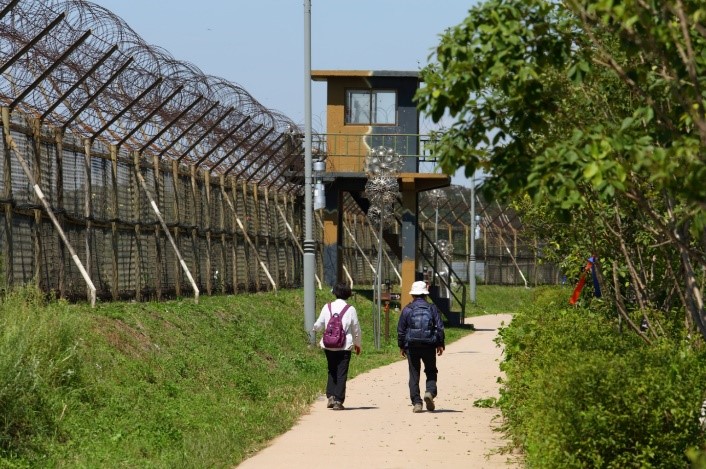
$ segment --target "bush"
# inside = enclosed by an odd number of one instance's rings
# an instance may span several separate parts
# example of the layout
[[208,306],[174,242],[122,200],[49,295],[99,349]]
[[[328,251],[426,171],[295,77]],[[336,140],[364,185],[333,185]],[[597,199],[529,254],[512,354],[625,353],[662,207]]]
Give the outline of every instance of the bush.
[[698,419],[706,374],[703,354],[680,342],[665,340],[649,347],[632,333],[620,334],[608,318],[584,309],[564,308],[558,293],[549,292],[532,307],[515,316],[511,324],[501,331],[501,340],[506,348],[506,359],[502,366],[506,374],[499,403],[506,420],[506,429],[516,443],[525,450],[528,466],[545,468],[598,467],[614,468],[635,467],[687,467],[687,450],[701,444],[703,436]]

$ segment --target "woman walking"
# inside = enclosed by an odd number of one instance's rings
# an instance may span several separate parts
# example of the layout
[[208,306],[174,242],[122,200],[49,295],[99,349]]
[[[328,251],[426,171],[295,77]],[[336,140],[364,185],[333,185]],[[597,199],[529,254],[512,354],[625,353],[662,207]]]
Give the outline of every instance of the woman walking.
[[325,342],[326,332],[319,343],[320,347],[324,349],[326,355],[328,367],[328,377],[326,389],[327,407],[336,410],[343,410],[346,391],[346,384],[352,349],[358,355],[361,351],[361,331],[360,326],[355,308],[346,301],[351,295],[351,289],[344,283],[339,282],[333,287],[332,292],[336,298],[334,302],[327,303],[322,309],[318,318],[313,327],[314,331],[327,330],[330,322],[336,323],[335,315],[338,315],[345,338],[338,346],[332,345],[327,341]]

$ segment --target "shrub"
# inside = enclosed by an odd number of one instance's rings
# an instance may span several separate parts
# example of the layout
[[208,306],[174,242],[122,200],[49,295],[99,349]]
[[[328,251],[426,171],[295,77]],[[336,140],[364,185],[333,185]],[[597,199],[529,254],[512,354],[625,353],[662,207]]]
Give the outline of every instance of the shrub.
[[703,354],[677,341],[663,340],[650,347],[630,333],[620,334],[606,316],[583,309],[564,308],[561,301],[547,301],[546,297],[513,318],[512,323],[501,332],[501,341],[505,345],[506,359],[502,366],[506,374],[499,403],[506,420],[506,429],[516,443],[525,450],[528,466],[548,468],[593,467],[619,468],[630,467],[685,467],[688,463],[686,451],[701,444],[702,438],[698,417],[706,374]]

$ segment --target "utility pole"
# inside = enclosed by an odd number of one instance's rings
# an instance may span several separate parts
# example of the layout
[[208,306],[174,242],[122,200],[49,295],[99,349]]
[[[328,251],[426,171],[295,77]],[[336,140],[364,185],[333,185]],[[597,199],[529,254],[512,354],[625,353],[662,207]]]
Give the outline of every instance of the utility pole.
[[315,242],[313,238],[313,201],[312,178],[312,150],[311,79],[311,0],[304,0],[304,63],[305,67],[304,80],[305,136],[304,140],[305,152],[304,184],[305,198],[305,229],[303,247],[303,266],[304,310],[305,328],[311,344],[315,344],[315,335],[312,331],[315,320],[315,287],[314,283],[315,273]]
[[470,243],[469,266],[469,290],[470,300],[472,304],[476,304],[476,278],[475,274],[476,270],[475,239],[476,224],[475,217],[475,178],[471,177],[471,190],[470,213],[471,222],[470,223]]

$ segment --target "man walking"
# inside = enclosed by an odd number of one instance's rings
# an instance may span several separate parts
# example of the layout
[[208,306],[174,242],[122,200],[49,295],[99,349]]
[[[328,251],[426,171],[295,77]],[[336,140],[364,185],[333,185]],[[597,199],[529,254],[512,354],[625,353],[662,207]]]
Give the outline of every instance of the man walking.
[[[425,281],[418,281],[413,283],[410,292],[414,300],[404,307],[400,316],[397,329],[398,345],[402,356],[407,359],[409,368],[409,390],[414,413],[419,413],[423,411],[424,402],[428,411],[433,411],[435,407],[434,399],[437,395],[437,379],[436,356],[441,356],[445,348],[445,340],[444,327],[437,306],[426,301],[426,297],[429,293]],[[421,363],[424,363],[424,371],[426,378],[424,398],[422,402],[419,383],[421,371]]]

